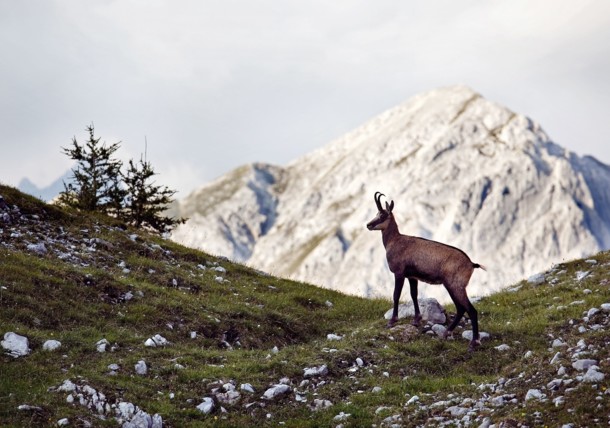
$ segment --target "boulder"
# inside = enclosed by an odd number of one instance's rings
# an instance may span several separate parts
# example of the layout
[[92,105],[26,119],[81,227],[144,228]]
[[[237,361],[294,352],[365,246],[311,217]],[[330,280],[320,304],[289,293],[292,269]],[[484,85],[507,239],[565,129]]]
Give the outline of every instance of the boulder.
[[29,342],[27,337],[17,334],[13,332],[7,332],[4,336],[4,340],[1,341],[1,345],[9,356],[16,358],[28,355],[31,351],[29,347]]

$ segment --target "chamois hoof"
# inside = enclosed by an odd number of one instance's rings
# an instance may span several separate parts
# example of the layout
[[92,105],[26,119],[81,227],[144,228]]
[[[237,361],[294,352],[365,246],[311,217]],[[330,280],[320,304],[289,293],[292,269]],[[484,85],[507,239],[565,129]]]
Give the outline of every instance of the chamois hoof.
[[443,339],[446,340],[452,340],[453,338],[453,331],[447,330],[446,330],[443,335]]
[[396,324],[397,320],[397,318],[392,318],[388,321],[387,326],[387,328],[391,328]]
[[421,316],[417,316],[412,320],[411,325],[418,327],[420,326],[421,321],[422,317]]
[[476,348],[480,346],[481,346],[481,342],[478,338],[477,340],[472,340],[469,345],[468,351],[471,352],[475,351]]

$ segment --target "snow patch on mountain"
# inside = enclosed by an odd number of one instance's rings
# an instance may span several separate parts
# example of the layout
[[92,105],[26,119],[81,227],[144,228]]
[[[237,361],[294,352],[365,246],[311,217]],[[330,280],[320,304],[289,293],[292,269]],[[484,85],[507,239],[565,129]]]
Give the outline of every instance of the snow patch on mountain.
[[[282,168],[261,164],[244,166],[203,187],[180,202],[177,215],[191,218],[186,224],[177,228],[172,237],[176,241],[214,253],[225,255],[278,275],[306,281],[351,294],[390,297],[393,289],[393,278],[388,270],[380,234],[366,230],[365,224],[377,213],[372,194],[379,190],[395,201],[394,213],[402,233],[436,240],[461,248],[476,262],[487,266],[488,272],[476,271],[469,287],[470,295],[487,294],[548,267],[553,263],[585,256],[610,246],[610,168],[591,157],[580,157],[553,143],[539,125],[528,118],[487,100],[467,87],[455,86],[423,93],[381,114],[348,134]],[[438,286],[421,286],[421,296],[448,300],[445,290]]]

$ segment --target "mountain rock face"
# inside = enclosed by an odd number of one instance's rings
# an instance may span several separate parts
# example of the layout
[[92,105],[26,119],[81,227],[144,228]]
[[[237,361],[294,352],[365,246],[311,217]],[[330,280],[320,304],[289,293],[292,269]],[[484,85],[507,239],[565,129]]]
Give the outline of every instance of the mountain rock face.
[[[394,279],[387,267],[381,233],[368,231],[364,225],[376,214],[373,192],[380,191],[395,202],[394,213],[401,233],[440,241],[463,249],[473,261],[486,266],[487,272],[476,269],[468,289],[471,295],[488,294],[558,262],[585,256],[610,247],[610,167],[590,157],[580,157],[553,143],[537,123],[488,100],[466,87],[454,86],[421,94],[383,113],[348,134],[282,168],[263,164],[246,165],[203,187],[177,203],[172,214],[190,218],[187,223],[176,228],[171,238],[183,244],[226,256],[280,276],[291,277],[356,295],[391,297]],[[449,300],[442,286],[422,285],[419,295]]]

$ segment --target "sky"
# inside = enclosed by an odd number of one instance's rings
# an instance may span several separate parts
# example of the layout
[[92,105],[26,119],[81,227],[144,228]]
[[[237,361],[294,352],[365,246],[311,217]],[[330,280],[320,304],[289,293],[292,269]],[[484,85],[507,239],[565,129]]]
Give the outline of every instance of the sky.
[[144,152],[158,174],[156,181],[178,191],[177,198],[243,164],[258,161],[284,165],[328,143],[380,113],[419,93],[439,87],[464,83],[490,100],[539,122],[553,141],[580,155],[591,155],[610,165],[610,1],[581,0],[438,0],[422,2],[398,0],[272,0],[0,0],[0,183],[16,186],[24,176],[43,188],[72,168],[72,161],[60,150],[74,139],[84,144],[87,125],[94,124],[95,134],[108,144],[121,141],[120,159],[139,159]]

